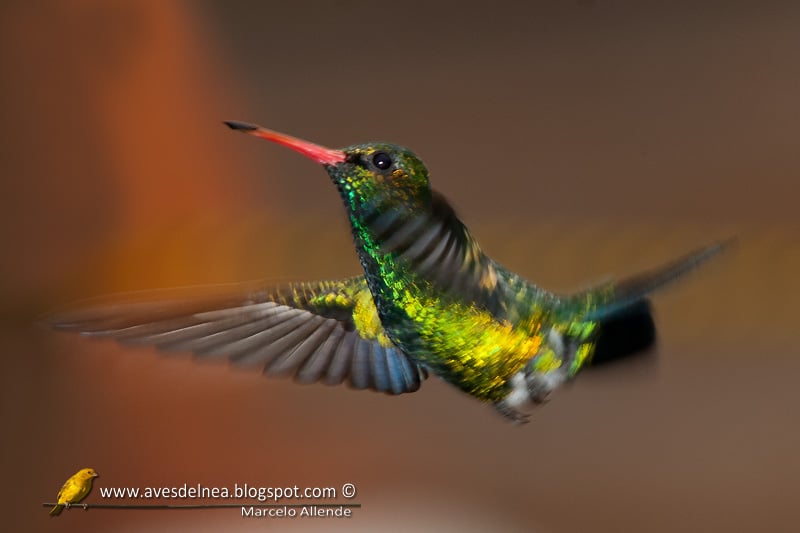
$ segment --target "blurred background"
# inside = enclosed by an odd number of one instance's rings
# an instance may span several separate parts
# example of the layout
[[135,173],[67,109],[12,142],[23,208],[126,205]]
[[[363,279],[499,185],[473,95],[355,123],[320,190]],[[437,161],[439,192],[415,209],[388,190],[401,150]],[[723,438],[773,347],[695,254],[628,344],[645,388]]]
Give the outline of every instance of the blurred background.
[[[487,531],[793,531],[800,485],[799,352],[795,333],[800,292],[800,149],[800,6],[792,2],[650,2],[587,0],[560,2],[372,2],[116,1],[28,2],[6,0],[0,8],[0,136],[0,248],[0,349],[5,360],[2,383],[4,529],[17,531],[292,530]],[[267,379],[253,374],[52,332],[35,322],[45,311],[77,299],[118,291],[266,278],[275,281],[339,278],[359,272],[342,207],[323,170],[288,150],[232,133],[220,123],[228,118],[250,121],[331,146],[383,139],[411,147],[428,163],[434,186],[448,196],[487,252],[505,265],[552,290],[567,291],[650,267],[715,240],[738,236],[737,247],[654,299],[660,344],[648,357],[587,372],[521,427],[512,426],[488,408],[433,378],[417,394],[395,397]],[[351,520],[244,520],[238,511],[70,511],[52,520],[40,503],[52,501],[66,477],[88,465],[100,473],[88,503],[102,503],[97,487],[207,484],[357,486],[360,508]]]

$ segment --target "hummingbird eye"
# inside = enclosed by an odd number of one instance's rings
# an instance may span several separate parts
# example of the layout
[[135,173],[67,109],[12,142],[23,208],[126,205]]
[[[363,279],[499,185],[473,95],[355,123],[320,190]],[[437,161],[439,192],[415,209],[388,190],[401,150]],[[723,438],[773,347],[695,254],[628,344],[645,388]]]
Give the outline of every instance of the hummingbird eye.
[[382,170],[385,170],[392,166],[392,160],[390,156],[384,152],[377,152],[373,155],[372,160],[373,164],[378,168]]

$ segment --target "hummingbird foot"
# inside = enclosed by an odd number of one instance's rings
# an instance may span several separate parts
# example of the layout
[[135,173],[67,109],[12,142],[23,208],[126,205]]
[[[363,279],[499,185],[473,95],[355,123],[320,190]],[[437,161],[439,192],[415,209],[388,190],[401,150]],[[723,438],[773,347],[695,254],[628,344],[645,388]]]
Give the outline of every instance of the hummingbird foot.
[[562,367],[557,369],[542,373],[532,374],[527,377],[527,384],[529,397],[532,402],[538,404],[547,403],[552,392],[568,380],[568,372]]
[[520,412],[503,400],[494,404],[495,409],[501,414],[515,424],[519,425],[528,423],[531,415]]

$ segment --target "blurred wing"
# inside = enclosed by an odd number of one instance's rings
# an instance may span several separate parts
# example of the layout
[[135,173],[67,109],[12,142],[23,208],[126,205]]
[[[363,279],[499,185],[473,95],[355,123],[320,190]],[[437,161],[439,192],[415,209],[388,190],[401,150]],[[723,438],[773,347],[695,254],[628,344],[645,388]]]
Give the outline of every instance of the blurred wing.
[[[51,315],[45,320],[56,329],[80,332],[89,336],[112,338],[123,344],[152,345],[163,351],[189,351],[202,358],[227,358],[234,364],[262,367],[265,374],[294,376],[301,383],[323,382],[332,385],[343,383],[347,379],[351,387],[395,394],[416,391],[425,373],[385,336],[364,278],[358,277],[344,280],[294,284],[272,288],[260,286],[154,291],[101,299],[75,310]],[[360,323],[354,320],[357,311]]]
[[589,320],[601,320],[641,301],[645,296],[679,278],[686,274],[710,259],[729,246],[730,242],[715,244],[689,253],[663,266],[623,280],[604,284],[580,293],[564,298],[563,302],[566,307],[579,307],[590,312],[585,317]]
[[384,210],[377,208],[367,222],[384,253],[391,253],[411,271],[452,296],[485,309],[498,318],[504,318],[506,301],[497,282],[498,278],[494,264],[482,251],[463,223],[458,218],[453,208],[440,193],[433,191],[431,212],[421,214],[390,208]]

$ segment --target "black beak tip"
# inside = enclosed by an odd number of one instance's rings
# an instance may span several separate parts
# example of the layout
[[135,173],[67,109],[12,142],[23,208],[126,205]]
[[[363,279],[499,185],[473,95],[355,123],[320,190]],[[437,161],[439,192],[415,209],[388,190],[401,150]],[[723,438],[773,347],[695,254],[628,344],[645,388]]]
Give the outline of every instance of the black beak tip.
[[243,122],[235,121],[224,121],[225,125],[234,130],[246,132],[251,131],[258,129],[258,126],[251,124]]

